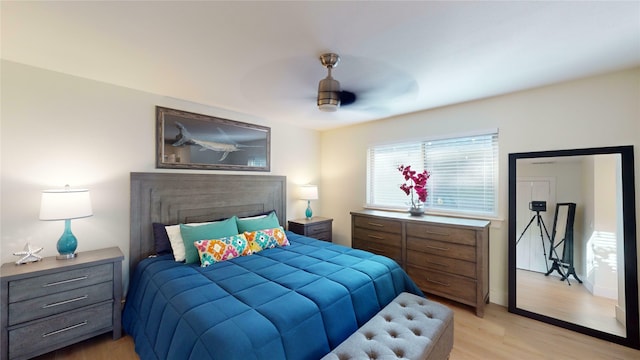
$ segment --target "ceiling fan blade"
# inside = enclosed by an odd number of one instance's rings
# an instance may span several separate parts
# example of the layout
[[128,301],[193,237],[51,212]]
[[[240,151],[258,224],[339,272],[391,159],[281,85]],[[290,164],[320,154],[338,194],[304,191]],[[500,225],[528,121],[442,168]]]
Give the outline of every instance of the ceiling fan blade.
[[347,106],[353,104],[357,99],[357,97],[355,93],[348,91],[343,90],[339,92],[340,102],[341,100],[340,106]]

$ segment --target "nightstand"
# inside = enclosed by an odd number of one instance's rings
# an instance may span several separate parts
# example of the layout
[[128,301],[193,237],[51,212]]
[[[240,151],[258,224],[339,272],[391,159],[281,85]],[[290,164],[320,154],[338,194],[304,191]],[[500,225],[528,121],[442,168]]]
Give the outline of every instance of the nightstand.
[[119,339],[121,334],[122,263],[124,256],[118,247],[100,250],[80,252],[76,258],[67,260],[57,260],[55,256],[45,258],[41,261],[22,265],[11,263],[3,264],[0,269],[0,282],[1,326],[0,359],[25,359],[49,352],[107,332],[113,332],[113,339]]
[[315,216],[310,219],[303,218],[288,221],[288,230],[298,234],[330,242],[332,241],[332,223],[333,219]]

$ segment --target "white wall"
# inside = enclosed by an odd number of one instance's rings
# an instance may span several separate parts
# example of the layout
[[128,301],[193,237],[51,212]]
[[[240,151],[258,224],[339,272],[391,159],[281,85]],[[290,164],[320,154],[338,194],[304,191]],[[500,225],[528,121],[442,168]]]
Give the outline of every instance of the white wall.
[[[635,168],[640,169],[640,68],[605,75],[437,109],[324,132],[321,137],[321,179],[323,215],[334,218],[334,241],[349,245],[351,228],[349,211],[361,208],[365,202],[366,148],[373,144],[404,141],[410,139],[446,136],[488,129],[499,128],[499,219],[493,219],[490,235],[490,294],[492,302],[505,305],[507,301],[508,179],[508,153],[620,145],[635,145]],[[640,175],[636,169],[636,189],[640,190]],[[636,196],[636,208],[640,208]]]
[[[94,217],[72,221],[72,229],[79,241],[78,252],[118,245],[127,258],[124,262],[124,280],[128,278],[129,223],[129,172],[173,171],[155,168],[155,109],[156,105],[252,123],[271,127],[271,175],[287,175],[288,211],[287,218],[300,218],[307,204],[295,197],[296,184],[319,182],[319,136],[318,132],[265,121],[259,118],[53,72],[2,60],[1,77],[1,227],[0,258],[3,263],[17,260],[11,253],[22,249],[26,242],[45,247],[41,254],[49,256],[57,254],[55,245],[64,228],[63,222],[46,222],[38,220],[41,189],[61,188],[67,183],[74,187],[85,187],[91,190]],[[322,213],[321,202],[315,202],[313,207],[318,213]],[[267,174],[261,173],[239,172],[243,174]]]

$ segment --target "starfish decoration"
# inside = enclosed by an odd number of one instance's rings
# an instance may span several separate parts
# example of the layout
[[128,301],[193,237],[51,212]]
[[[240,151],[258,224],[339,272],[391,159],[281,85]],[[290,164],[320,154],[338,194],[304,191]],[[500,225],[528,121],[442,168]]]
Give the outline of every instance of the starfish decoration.
[[12,253],[16,256],[21,256],[21,258],[15,262],[18,265],[38,261],[42,260],[42,256],[37,254],[44,249],[41,247],[33,249],[31,245],[32,244],[28,243],[25,246],[23,251]]

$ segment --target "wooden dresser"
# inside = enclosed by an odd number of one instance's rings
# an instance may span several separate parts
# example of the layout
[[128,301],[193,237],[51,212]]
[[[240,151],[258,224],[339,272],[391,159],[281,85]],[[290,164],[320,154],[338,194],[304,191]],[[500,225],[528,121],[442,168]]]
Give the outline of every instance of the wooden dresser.
[[112,332],[114,340],[121,337],[122,260],[124,256],[117,247],[101,250],[80,252],[76,258],[67,260],[57,260],[54,256],[45,258],[41,261],[22,265],[11,263],[3,264],[1,268],[1,282],[2,326],[0,359],[27,359],[77,342],[107,332]]
[[483,317],[485,304],[489,302],[489,221],[435,216],[414,217],[408,214],[373,210],[352,211],[352,246],[386,256],[396,260],[423,291],[475,307],[477,316]]

